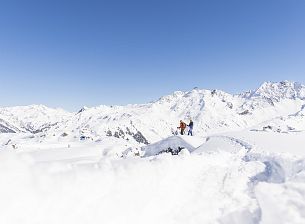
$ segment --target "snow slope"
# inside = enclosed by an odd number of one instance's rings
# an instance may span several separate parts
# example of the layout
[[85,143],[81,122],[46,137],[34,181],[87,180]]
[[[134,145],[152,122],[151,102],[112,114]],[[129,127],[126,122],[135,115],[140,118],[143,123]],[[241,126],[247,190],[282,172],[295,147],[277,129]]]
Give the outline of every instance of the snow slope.
[[90,142],[84,143],[68,148],[48,148],[33,150],[0,150],[0,171],[1,175],[0,184],[1,188],[0,195],[0,222],[9,224],[24,223],[111,223],[233,223],[304,223],[304,202],[302,194],[305,190],[304,180],[305,164],[305,157],[290,154],[272,153],[265,151],[257,151],[255,146],[243,140],[225,135],[219,135],[206,138],[178,137],[171,137],[144,149],[155,153],[164,146],[187,146],[193,150],[190,154],[183,150],[177,156],[173,156],[169,153],[162,153],[155,156],[121,158],[105,153],[109,145],[97,145]]
[[17,223],[21,221],[25,223],[121,223],[216,223],[232,223],[231,220],[236,219],[250,223],[259,217],[257,202],[247,193],[249,178],[264,169],[262,165],[258,165],[254,162],[244,162],[241,155],[222,153],[199,155],[182,154],[174,157],[167,154],[163,154],[156,157],[120,159],[112,159],[108,157],[96,156],[96,160],[88,160],[88,149],[83,149],[84,153],[81,157],[85,163],[79,163],[80,150],[70,149],[70,160],[64,157],[58,156],[56,151],[49,151],[47,156],[43,159],[32,154],[24,153],[16,155],[6,152],[1,152],[1,188],[0,195],[2,199],[0,203],[1,213],[0,219],[1,223]]

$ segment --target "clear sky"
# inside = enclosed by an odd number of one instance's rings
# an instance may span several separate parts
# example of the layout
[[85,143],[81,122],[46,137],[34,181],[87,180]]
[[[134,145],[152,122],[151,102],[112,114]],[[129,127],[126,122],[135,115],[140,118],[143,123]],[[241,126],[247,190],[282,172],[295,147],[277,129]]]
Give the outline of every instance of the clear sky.
[[70,110],[76,110],[84,105],[91,106],[136,103],[145,103],[177,90],[190,90],[194,87],[210,89],[221,89],[231,93],[235,93],[256,88],[264,81],[292,80],[305,84],[305,0],[174,0],[43,0],[0,0],[0,76],[1,80],[0,93],[1,97],[0,106],[43,104],[53,107],[60,107]]

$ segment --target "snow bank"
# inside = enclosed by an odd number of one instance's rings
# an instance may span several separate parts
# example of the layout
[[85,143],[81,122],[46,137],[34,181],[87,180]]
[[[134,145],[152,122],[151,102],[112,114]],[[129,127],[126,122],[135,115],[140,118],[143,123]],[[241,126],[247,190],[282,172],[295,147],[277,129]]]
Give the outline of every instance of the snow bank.
[[[262,165],[256,162],[244,162],[240,156],[224,152],[211,154],[171,156],[167,154],[146,158],[112,159],[105,157],[97,163],[89,163],[72,166],[68,163],[49,162],[42,165],[22,155],[0,152],[0,199],[0,223],[11,224],[20,224],[87,223],[167,223],[216,223],[220,221],[225,224],[228,217],[236,217],[236,214],[242,215],[243,219],[249,223],[258,218],[258,206],[255,200],[248,194],[248,185],[250,177],[262,171]],[[237,221],[229,223],[240,223]]]
[[273,223],[282,224],[290,224],[294,223],[299,224],[305,223],[305,183],[299,183],[292,181],[288,182],[283,184],[260,183],[256,189],[256,195],[259,201],[262,211],[262,224],[269,224]]
[[251,146],[247,143],[241,140],[232,137],[224,136],[211,136],[206,138],[206,142],[199,147],[195,150],[195,153],[211,152],[215,152],[220,151],[218,152],[224,151],[232,153],[236,153],[240,152],[245,154],[247,152],[252,149],[252,146]]
[[205,142],[205,138],[200,137],[186,136],[173,136],[168,138],[167,138],[156,143],[143,147],[142,148],[143,151],[145,151],[144,157],[146,157],[156,155],[169,149],[179,151],[183,148],[189,150],[187,151],[192,152],[198,147]]

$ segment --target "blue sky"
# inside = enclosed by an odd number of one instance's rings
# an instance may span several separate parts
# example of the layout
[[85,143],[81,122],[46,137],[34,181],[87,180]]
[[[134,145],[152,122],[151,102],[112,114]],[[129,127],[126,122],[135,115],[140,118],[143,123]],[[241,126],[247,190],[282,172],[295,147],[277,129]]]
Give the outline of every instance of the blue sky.
[[0,1],[0,61],[1,95],[0,106],[43,104],[53,107],[60,107],[70,110],[76,110],[84,105],[91,106],[109,104],[145,103],[177,90],[189,90],[195,87],[210,89],[220,89],[234,93],[256,88],[264,81],[294,80],[305,84],[305,0],[190,0],[186,1],[172,0],[110,0],[106,1],[78,0],[40,0],[34,1],[12,0]]

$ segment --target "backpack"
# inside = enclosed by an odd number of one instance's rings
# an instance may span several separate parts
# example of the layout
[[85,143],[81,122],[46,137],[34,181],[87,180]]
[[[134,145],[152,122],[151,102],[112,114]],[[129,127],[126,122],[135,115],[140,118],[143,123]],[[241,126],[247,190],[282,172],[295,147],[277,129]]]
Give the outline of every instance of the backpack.
[[182,122],[182,128],[185,129],[186,127],[186,123]]

